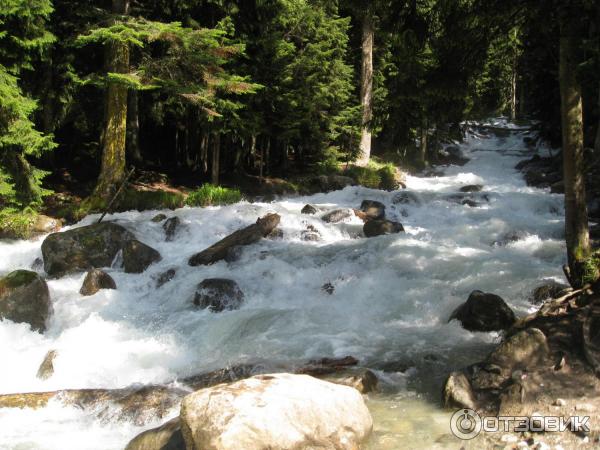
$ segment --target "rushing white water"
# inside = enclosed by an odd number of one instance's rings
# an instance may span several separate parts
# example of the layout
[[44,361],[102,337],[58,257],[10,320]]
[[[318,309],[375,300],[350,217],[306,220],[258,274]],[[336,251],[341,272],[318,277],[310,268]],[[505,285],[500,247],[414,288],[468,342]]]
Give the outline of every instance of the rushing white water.
[[[142,241],[159,250],[164,259],[139,276],[109,269],[119,288],[84,297],[78,293],[84,272],[48,282],[54,308],[46,334],[33,333],[25,324],[0,321],[0,393],[44,391],[66,388],[123,387],[136,383],[158,383],[243,362],[294,363],[316,357],[354,355],[363,365],[376,369],[384,382],[384,392],[370,397],[369,404],[376,420],[371,448],[430,447],[449,433],[447,417],[436,407],[441,379],[450,369],[470,364],[486,353],[497,334],[465,332],[456,322],[446,323],[450,312],[475,289],[498,293],[521,315],[532,309],[526,296],[543,279],[563,280],[560,268],[564,258],[562,196],[527,186],[514,164],[531,154],[525,150],[518,129],[508,138],[470,136],[461,147],[470,160],[464,167],[448,166],[443,177],[408,177],[408,189],[415,201],[408,204],[393,204],[396,193],[353,187],[335,192],[268,203],[240,203],[226,207],[181,209],[164,214],[179,217],[184,225],[173,242],[166,242],[162,225],[149,221],[158,211],[119,213],[107,218],[127,227]],[[141,429],[128,422],[100,421],[91,413],[53,403],[39,411],[11,409],[0,410],[0,449],[120,449],[138,432],[157,424],[152,422]],[[189,267],[188,257],[268,212],[281,214],[282,240],[265,240],[244,249],[240,260],[233,263],[222,262],[206,267]],[[367,239],[361,236],[362,223],[356,216],[341,224],[326,224],[317,217],[299,214],[305,203],[329,207],[358,207],[363,199],[383,201],[389,218],[402,221],[407,233]],[[210,277],[234,278],[246,295],[242,309],[215,314],[194,308],[191,301],[196,284]],[[39,256],[42,239],[31,242],[0,243],[0,274],[19,268],[29,268]],[[483,184],[483,192],[472,194],[479,207],[468,207],[450,197],[466,184]],[[40,363],[50,348],[59,351],[54,363],[55,374],[44,382],[35,377]],[[174,280],[157,289],[155,278],[170,267],[178,269]],[[323,235],[319,242],[303,242],[300,234],[310,224]],[[332,296],[320,289],[328,281],[336,287]],[[97,217],[91,215],[75,226],[91,224]]]

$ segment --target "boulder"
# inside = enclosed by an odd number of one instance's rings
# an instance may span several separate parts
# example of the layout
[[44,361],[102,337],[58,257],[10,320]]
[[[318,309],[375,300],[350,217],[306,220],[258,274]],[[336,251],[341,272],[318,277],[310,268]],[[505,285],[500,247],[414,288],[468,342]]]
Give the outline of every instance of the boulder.
[[87,274],[83,282],[82,286],[80,290],[80,294],[84,296],[89,296],[93,295],[102,289],[116,289],[116,283],[110,275],[103,271],[99,269],[91,269]]
[[442,403],[445,408],[456,409],[466,408],[476,410],[477,408],[477,402],[470,383],[465,374],[461,372],[452,372],[445,381],[442,396]]
[[306,204],[302,209],[301,212],[302,214],[313,215],[317,213],[318,211],[318,209],[314,206],[310,204]]
[[176,273],[176,269],[172,268],[160,274],[156,279],[156,288],[159,288],[170,281],[175,277]]
[[460,188],[460,191],[463,192],[480,192],[483,188],[483,186],[478,184],[474,185],[467,185]]
[[166,241],[172,241],[178,228],[180,227],[181,223],[180,219],[177,217],[172,217],[168,219],[163,223],[163,228],[165,232],[166,237]]
[[240,308],[244,300],[244,295],[237,284],[234,280],[218,278],[204,279],[197,287],[194,297],[193,303],[203,309],[208,309],[212,312],[220,312],[226,310],[232,310]]
[[366,214],[367,220],[381,220],[385,218],[385,206],[380,202],[372,200],[363,200],[359,209]]
[[256,223],[235,232],[201,252],[196,254],[189,259],[188,263],[190,266],[209,265],[226,258],[229,252],[232,247],[249,245],[256,242],[270,233],[280,223],[280,216],[277,214],[269,214],[258,219]]
[[350,177],[338,175],[322,175],[314,178],[314,183],[320,192],[327,192],[344,189],[345,187],[355,185],[356,183],[354,179]]
[[62,227],[62,222],[58,219],[57,219],[41,214],[36,216],[35,220],[32,226],[32,231],[43,234],[57,231]]
[[370,220],[365,223],[363,227],[363,231],[366,237],[373,237],[381,235],[393,234],[403,232],[404,229],[401,223],[388,220]]
[[353,215],[353,211],[350,209],[338,209],[325,213],[321,218],[324,222],[331,223],[335,223],[340,222],[345,219],[350,217]]
[[133,239],[126,243],[123,249],[123,265],[125,273],[142,273],[152,264],[161,260],[162,258],[159,252],[147,245],[137,240]]
[[467,301],[456,309],[451,315],[449,321],[457,319],[464,328],[470,331],[494,331],[505,330],[509,328],[515,323],[516,319],[514,313],[502,298],[496,295],[476,290],[470,294]]
[[550,352],[547,339],[543,332],[536,328],[527,328],[513,335],[506,339],[486,358],[486,363],[495,365],[501,368],[502,372],[510,376],[516,370],[521,370],[536,366],[544,361],[550,356]]
[[144,431],[128,443],[124,450],[185,450],[185,444],[181,430],[180,421],[179,416],[168,421],[159,427]]
[[127,241],[135,239],[134,235],[121,226],[111,222],[102,222],[102,223],[81,227],[58,233],[54,233],[47,236],[41,246],[44,262],[44,269],[49,276],[58,277],[70,273],[110,266],[116,255],[124,246]]
[[28,323],[34,331],[38,331],[42,332],[46,330],[46,321],[52,312],[52,307],[48,287],[45,280],[35,272],[24,270],[17,270],[10,273],[4,277],[0,278],[0,319],[6,319],[18,323]]
[[557,298],[567,289],[569,289],[569,286],[555,281],[551,281],[535,288],[532,293],[529,299],[532,304],[538,305],[546,301],[552,299]]
[[161,222],[167,219],[167,217],[165,214],[161,213],[156,215],[151,219],[152,222],[157,223]]
[[55,358],[58,354],[56,350],[49,350],[45,356],[44,359],[38,369],[36,376],[38,379],[45,380],[50,378],[54,373],[54,368],[53,363]]
[[358,449],[372,431],[372,419],[360,393],[352,388],[322,381],[306,375],[274,374],[257,376],[228,385],[221,385],[197,391],[185,397],[182,403],[180,415],[182,432],[188,450],[229,450],[238,449],[251,450],[274,449]]

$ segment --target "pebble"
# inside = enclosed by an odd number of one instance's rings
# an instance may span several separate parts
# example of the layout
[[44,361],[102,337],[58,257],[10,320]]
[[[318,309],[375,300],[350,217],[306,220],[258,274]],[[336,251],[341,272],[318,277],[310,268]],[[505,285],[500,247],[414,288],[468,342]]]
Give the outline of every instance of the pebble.
[[566,405],[566,401],[564,399],[558,398],[554,401],[553,405],[556,406],[564,406]]

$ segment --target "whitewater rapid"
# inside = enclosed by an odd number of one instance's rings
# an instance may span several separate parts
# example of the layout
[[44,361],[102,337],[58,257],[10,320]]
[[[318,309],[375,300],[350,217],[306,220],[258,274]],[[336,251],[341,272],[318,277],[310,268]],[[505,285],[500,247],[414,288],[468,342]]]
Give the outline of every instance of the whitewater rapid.
[[[375,433],[370,445],[372,449],[429,447],[448,431],[447,418],[437,405],[441,380],[450,369],[464,366],[483,356],[498,337],[495,333],[470,333],[446,318],[475,288],[502,296],[519,316],[534,310],[527,298],[533,288],[548,279],[564,282],[560,268],[565,258],[563,196],[527,186],[514,164],[542,149],[525,150],[523,132],[516,130],[507,138],[469,134],[460,148],[470,160],[466,165],[444,167],[444,176],[408,177],[406,190],[387,192],[358,187],[307,197],[288,198],[270,203],[241,202],[230,206],[112,214],[106,218],[130,229],[138,239],[158,250],[164,259],[141,274],[126,274],[117,268],[107,270],[117,283],[118,290],[103,290],[88,298],[79,294],[84,272],[48,281],[54,312],[43,335],[30,331],[28,325],[0,321],[0,393],[47,391],[68,388],[116,388],[135,384],[164,383],[187,376],[240,363],[297,364],[312,358],[354,356],[365,366],[373,368],[383,381],[383,392],[370,397],[369,404],[375,419]],[[129,422],[101,421],[91,412],[54,403],[40,410],[0,409],[0,449],[122,449],[132,437],[162,420],[139,427]],[[265,239],[244,249],[238,261],[203,267],[188,267],[188,257],[271,211],[281,215],[282,240]],[[407,233],[369,238],[361,237],[362,223],[356,216],[336,225],[299,213],[307,202],[325,208],[358,207],[364,198],[384,202],[388,218],[402,222]],[[196,285],[205,278],[234,278],[246,296],[242,309],[215,314],[194,308],[191,301]],[[0,242],[0,276],[18,268],[31,268],[41,255],[41,238],[34,241]],[[178,217],[183,225],[172,242],[166,242],[162,225],[149,220],[159,212]],[[463,185],[482,184],[484,190],[471,196],[481,206],[469,208],[452,198]],[[48,350],[57,350],[54,375],[45,382],[36,378],[37,370]],[[316,242],[302,241],[302,232],[309,224],[318,230],[322,238]],[[157,276],[172,268],[177,270],[174,280],[156,289]],[[400,192],[409,192],[410,203],[393,203]],[[94,223],[98,216],[89,216],[73,227]],[[320,288],[328,282],[336,288],[331,296]]]

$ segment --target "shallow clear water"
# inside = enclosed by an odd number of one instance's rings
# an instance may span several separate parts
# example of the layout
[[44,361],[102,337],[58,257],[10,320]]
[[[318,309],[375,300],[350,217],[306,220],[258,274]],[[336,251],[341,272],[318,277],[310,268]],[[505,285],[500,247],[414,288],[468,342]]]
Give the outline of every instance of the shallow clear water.
[[[159,250],[164,259],[140,275],[126,274],[117,268],[108,270],[118,284],[118,291],[104,290],[88,298],[78,294],[84,272],[48,282],[55,311],[44,336],[29,330],[27,325],[0,321],[0,393],[54,390],[64,388],[123,387],[135,383],[158,383],[243,362],[272,362],[294,364],[316,357],[354,355],[363,365],[376,369],[384,390],[368,399],[376,423],[370,449],[423,448],[458,444],[449,439],[448,414],[439,409],[440,384],[448,371],[481,359],[498,335],[466,332],[456,323],[446,323],[448,315],[475,289],[498,293],[522,316],[532,309],[526,296],[543,279],[563,280],[560,268],[564,258],[562,196],[528,187],[513,165],[531,154],[524,149],[520,130],[508,138],[470,136],[461,148],[471,160],[463,167],[448,166],[444,176],[427,178],[409,177],[407,191],[414,194],[415,203],[393,204],[397,193],[352,186],[341,191],[268,203],[242,203],[220,208],[186,208],[165,214],[178,216],[184,225],[173,242],[165,242],[163,226],[149,221],[158,211],[120,213],[106,218],[128,227],[140,240]],[[39,411],[0,409],[0,449],[120,449],[141,430],[157,425],[158,421],[139,428],[128,422],[98,421],[92,412],[53,404]],[[188,257],[268,212],[280,213],[283,240],[265,240],[244,249],[240,260],[234,263],[221,262],[209,267],[188,267]],[[326,224],[317,217],[299,214],[305,202],[328,207],[358,207],[364,198],[385,202],[388,217],[402,222],[407,233],[367,239],[360,237],[362,223],[356,216],[341,224]],[[240,310],[215,314],[194,309],[191,300],[196,284],[208,277],[234,278],[245,293],[246,302]],[[0,274],[19,268],[29,268],[40,254],[41,239],[33,242],[0,243]],[[484,192],[473,194],[482,206],[471,208],[450,199],[465,184],[484,184]],[[55,374],[44,382],[34,376],[44,356],[49,349],[56,349]],[[175,279],[156,290],[156,276],[170,268],[178,269]],[[304,242],[300,233],[311,224],[323,235],[320,242]],[[322,291],[320,287],[330,281],[336,288],[332,296]],[[75,226],[91,224],[97,217],[92,215]],[[505,236],[516,233],[518,240],[506,242]]]

